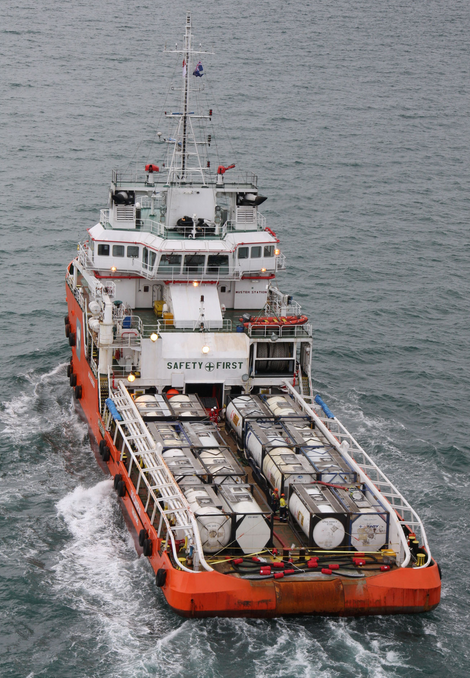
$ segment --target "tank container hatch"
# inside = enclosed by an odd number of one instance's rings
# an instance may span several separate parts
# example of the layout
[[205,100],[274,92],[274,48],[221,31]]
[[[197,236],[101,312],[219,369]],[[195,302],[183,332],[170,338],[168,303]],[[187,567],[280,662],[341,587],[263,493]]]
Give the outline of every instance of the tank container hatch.
[[327,550],[331,550],[348,544],[349,518],[347,511],[336,496],[327,487],[292,484],[290,488],[290,494],[288,504],[291,517],[295,520],[307,538],[308,546]]

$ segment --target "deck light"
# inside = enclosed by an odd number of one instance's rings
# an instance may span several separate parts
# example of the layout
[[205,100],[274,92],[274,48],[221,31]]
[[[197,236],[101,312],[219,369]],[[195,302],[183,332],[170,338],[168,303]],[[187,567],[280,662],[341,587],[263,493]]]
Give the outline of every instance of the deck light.
[[277,341],[278,337],[278,335],[277,334],[273,332],[271,335],[271,341],[273,342]]
[[134,374],[133,373],[129,373],[127,380],[132,383],[133,382],[134,382],[136,378]]
[[150,338],[152,342],[156,342],[157,341],[159,337],[157,336],[159,335],[154,332],[150,335]]
[[113,273],[117,271],[117,270],[116,266],[112,266],[111,269],[111,270]]
[[208,354],[210,350],[210,347],[206,345],[202,347],[202,353],[204,354]]
[[275,249],[275,254],[277,257],[280,253],[280,250],[279,249]]
[[262,268],[261,271],[262,273],[266,272],[267,269],[266,268]]
[[193,283],[192,283],[194,287],[195,287],[199,286],[199,282],[197,281],[193,281]]

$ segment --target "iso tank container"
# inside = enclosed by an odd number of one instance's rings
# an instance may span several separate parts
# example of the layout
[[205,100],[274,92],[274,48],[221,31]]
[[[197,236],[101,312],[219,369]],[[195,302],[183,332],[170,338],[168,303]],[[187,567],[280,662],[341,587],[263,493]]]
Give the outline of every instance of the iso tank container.
[[245,554],[254,553],[264,549],[272,540],[271,510],[266,505],[260,506],[253,496],[251,486],[246,484],[238,485],[223,485],[218,488],[218,493],[223,499],[232,514],[232,530],[231,541],[237,541],[239,546]]
[[167,402],[162,395],[156,395],[149,394],[138,396],[135,400],[135,404],[137,409],[143,418],[151,420],[166,419],[171,418],[171,412]]
[[178,482],[181,477],[186,476],[203,476],[206,472],[201,463],[196,459],[188,448],[170,448],[162,453],[162,456],[173,475]]
[[148,429],[156,443],[161,443],[163,450],[173,447],[181,448],[182,447],[188,447],[190,443],[187,437],[184,433],[181,424],[177,423],[151,421],[146,423]]
[[263,461],[262,470],[269,484],[273,489],[277,488],[282,493],[287,493],[288,488],[292,483],[303,484],[313,483],[316,479],[316,474],[314,469],[304,456],[294,454],[289,448],[277,448],[266,454]]
[[214,448],[225,444],[216,426],[213,422],[196,422],[192,421],[182,423],[183,430],[188,439],[192,447],[199,447]]
[[325,445],[325,442],[321,440],[317,432],[311,426],[308,420],[302,420],[298,421],[289,421],[283,422],[290,436],[301,446],[321,447]]
[[338,497],[340,502],[345,506],[349,514],[349,529],[348,529],[350,544],[360,551],[377,551],[383,547],[388,541],[389,523],[389,514],[377,501],[372,499],[373,503],[367,498],[364,492],[356,488],[349,490],[344,490],[334,489],[333,492]]
[[293,399],[289,397],[281,395],[277,395],[266,398],[266,404],[274,416],[282,418],[303,417],[305,416],[295,403]]
[[245,482],[247,477],[245,472],[235,459],[228,448],[220,447],[209,449],[196,449],[195,453],[197,457],[206,470],[207,474],[208,483],[219,484],[227,482],[236,483]]
[[317,472],[317,479],[328,483],[344,485],[345,484],[349,485],[357,482],[357,475],[338,452],[331,446],[329,447],[310,447],[302,448],[301,451],[310,462]]
[[259,397],[250,395],[242,395],[234,398],[228,405],[226,411],[226,421],[235,433],[239,441],[243,440],[245,422],[250,419],[260,419],[272,416],[271,412],[264,404]]
[[348,537],[349,517],[345,508],[331,490],[323,486],[292,484],[290,488],[290,494],[288,504],[290,514],[306,536],[308,546],[326,550],[331,550],[348,544]]
[[231,517],[225,513],[223,509],[226,508],[221,500],[210,487],[197,485],[191,487],[183,484],[181,488],[182,489],[197,520],[203,549],[205,553],[215,553],[229,544],[231,533]]
[[281,447],[285,448],[290,445],[292,445],[292,441],[283,426],[271,420],[263,420],[255,422],[248,422],[246,426],[245,447],[247,456],[253,460],[258,468],[262,468],[263,459],[266,453],[276,447]]
[[168,405],[171,411],[173,418],[178,419],[190,419],[199,420],[207,417],[207,413],[202,403],[196,394],[179,394],[167,399]]

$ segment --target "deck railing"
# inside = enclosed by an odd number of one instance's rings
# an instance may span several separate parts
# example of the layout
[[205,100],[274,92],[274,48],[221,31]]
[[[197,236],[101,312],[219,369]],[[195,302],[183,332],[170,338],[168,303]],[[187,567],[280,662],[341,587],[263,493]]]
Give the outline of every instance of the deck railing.
[[[287,380],[283,381],[291,394],[306,414],[313,418],[318,429],[346,460],[359,474],[361,480],[373,494],[379,493],[386,501],[385,506],[389,511],[390,519],[395,525],[400,542],[401,554],[401,567],[409,566],[411,555],[403,529],[404,524],[408,526],[416,535],[419,540],[425,547],[427,554],[426,562],[422,567],[427,567],[431,561],[431,555],[425,530],[421,520],[416,512],[398,490],[336,417],[332,418],[320,415],[308,405]],[[349,446],[347,452],[341,445],[346,440]]]
[[[165,525],[167,538],[171,545],[172,555],[179,568],[191,573],[197,572],[186,567],[179,558],[175,540],[181,533],[193,542],[196,555],[195,564],[199,562],[206,571],[213,571],[205,559],[196,518],[191,510],[188,502],[161,455],[162,449],[161,444],[156,444],[149,432],[124,384],[120,381],[116,390],[112,391],[110,382],[110,396],[123,420],[116,423],[115,443],[118,431],[122,439],[121,461],[127,454],[129,461],[128,474],[130,478],[133,469],[138,472],[138,480],[135,488],[137,497],[141,486],[145,486],[147,490],[147,497],[144,505],[144,509],[153,525],[158,511],[160,515],[157,537],[161,538],[162,526]],[[111,413],[105,408],[104,420],[109,430],[111,420]],[[132,492],[131,498],[137,511],[141,508],[136,504],[137,498]],[[153,505],[151,515],[148,513],[151,501]]]

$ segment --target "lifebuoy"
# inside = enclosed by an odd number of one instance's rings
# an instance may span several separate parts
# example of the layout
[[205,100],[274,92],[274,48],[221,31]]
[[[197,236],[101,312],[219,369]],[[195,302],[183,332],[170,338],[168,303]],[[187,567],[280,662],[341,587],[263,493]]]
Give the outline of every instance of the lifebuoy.
[[143,529],[141,529],[139,533],[138,539],[139,543],[139,544],[142,548],[144,545],[145,540],[148,539],[148,534],[147,530]]
[[162,587],[165,585],[167,573],[166,569],[161,568],[157,571],[156,576],[156,584],[158,587]]
[[143,549],[143,553],[146,557],[150,557],[152,554],[152,540],[148,538],[144,540]]

